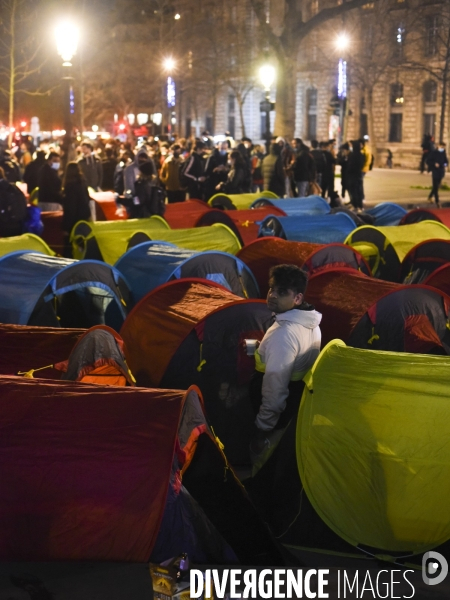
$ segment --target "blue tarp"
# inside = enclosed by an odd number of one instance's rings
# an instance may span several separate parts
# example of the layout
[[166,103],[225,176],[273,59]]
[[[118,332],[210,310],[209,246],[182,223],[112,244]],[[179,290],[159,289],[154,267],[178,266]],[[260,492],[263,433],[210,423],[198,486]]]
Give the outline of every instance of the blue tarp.
[[127,251],[115,264],[115,268],[122,273],[131,289],[134,301],[137,302],[153,289],[173,279],[188,277],[201,277],[223,285],[238,296],[255,298],[259,297],[259,289],[251,271],[241,260],[230,254],[216,251],[198,252],[191,250],[180,248],[171,244],[158,241],[150,241],[139,244]]
[[[321,196],[307,196],[309,197],[297,198],[293,198],[274,200],[265,200],[265,206],[269,206],[272,205],[284,211],[287,216],[316,215],[328,214],[330,211],[330,207],[326,201]],[[262,200],[257,200],[252,205],[257,203],[260,204]]]
[[357,227],[351,217],[344,213],[338,213],[329,215],[281,217],[271,216],[267,217],[260,226],[259,237],[274,236],[280,237],[290,241],[300,241],[314,243],[343,243],[346,237]]
[[376,205],[376,206],[365,211],[375,219],[374,226],[396,226],[407,212],[407,210],[394,203],[386,202]]
[[[18,251],[6,255],[0,258],[0,322],[27,325],[33,312],[39,304],[44,305],[50,303],[54,298],[75,290],[94,288],[98,290],[103,290],[105,295],[116,301],[117,309],[124,319],[127,315],[118,285],[120,279],[125,291],[126,285],[120,273],[104,263],[92,260],[81,261],[50,256],[30,251]],[[53,322],[37,323],[33,324],[52,325],[58,326],[56,315],[52,309],[45,314]],[[101,312],[98,306],[93,309],[93,320],[97,313]],[[77,326],[84,327],[85,323],[81,323]]]

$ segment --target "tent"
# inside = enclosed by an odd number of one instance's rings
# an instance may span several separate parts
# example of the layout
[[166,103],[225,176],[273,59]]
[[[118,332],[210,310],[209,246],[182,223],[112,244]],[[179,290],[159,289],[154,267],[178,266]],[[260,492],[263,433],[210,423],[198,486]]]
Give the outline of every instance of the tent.
[[273,236],[292,241],[297,241],[326,244],[327,243],[343,243],[344,241],[355,228],[355,223],[346,213],[338,213],[336,214],[325,215],[281,217],[271,216],[264,219],[260,226],[259,237]]
[[257,239],[240,250],[237,256],[250,268],[257,281],[263,297],[267,294],[270,268],[280,264],[294,264],[308,271],[310,276],[324,269],[340,267],[346,267],[360,271],[370,276],[370,269],[362,256],[353,249],[341,244],[329,244],[325,245],[302,242],[295,242],[283,240],[279,238],[266,237]]
[[441,223],[434,221],[425,221],[420,223],[399,227],[400,226],[382,227],[366,226],[360,227],[351,232],[345,241],[345,243],[355,248],[368,260],[374,275],[389,281],[397,281],[400,269],[400,264],[411,248],[423,241],[431,239],[450,239],[450,230]]
[[127,250],[128,241],[136,231],[140,231],[151,234],[156,230],[167,230],[169,227],[165,220],[158,216],[154,216],[147,219],[132,219],[124,221],[114,221],[94,222],[80,221],[74,227],[71,233],[70,239],[72,246],[73,257],[77,259],[90,259],[103,260],[110,264],[114,264],[118,257]]
[[396,226],[408,212],[403,207],[397,204],[389,202],[385,202],[379,204],[372,208],[366,209],[363,211],[374,217],[374,226]]
[[254,201],[260,198],[271,199],[276,199],[277,195],[269,191],[261,191],[263,192],[228,195],[221,193],[214,195],[208,202],[209,206],[226,210],[245,209],[251,208]]
[[421,222],[425,220],[430,221],[437,221],[444,224],[445,226],[450,227],[450,208],[419,208],[410,211],[406,214],[404,216],[400,222],[400,225],[415,223]]
[[41,213],[41,219],[44,226],[42,233],[42,238],[52,250],[62,256],[64,249],[64,235],[62,225],[63,211],[45,211]]
[[306,294],[306,300],[314,305],[317,310],[323,314],[321,325],[323,345],[337,337],[358,348],[407,352],[446,353],[450,343],[450,331],[446,328],[450,301],[445,295],[436,290],[421,285],[405,286],[368,277],[350,269],[336,269],[317,273],[310,278]]
[[0,502],[0,558],[5,561],[19,560],[40,561],[67,560],[145,562],[159,562],[186,551],[192,561],[219,564],[236,562],[264,564],[281,563],[278,551],[235,478],[206,423],[198,390],[191,388],[187,391],[157,390],[14,378],[0,377],[0,426],[5,433],[0,440],[0,477],[5,487]]
[[121,274],[109,265],[96,261],[77,261],[49,256],[28,251],[10,253],[0,259],[0,322],[25,325],[37,325],[53,327],[88,327],[99,324],[106,324],[116,329],[120,328],[126,316],[129,303],[129,292],[128,287]]
[[5,238],[0,238],[0,257],[13,252],[24,250],[28,250],[38,252],[52,256],[54,253],[45,242],[43,239],[34,234],[27,233],[20,236],[9,237]]
[[446,263],[432,272],[424,281],[424,285],[430,286],[439,290],[450,297],[450,263]]
[[450,261],[450,240],[433,240],[435,239],[422,242],[413,247],[404,258],[401,265],[400,280],[406,283],[420,283],[429,276],[432,272]]
[[60,380],[77,381],[85,383],[94,383],[104,385],[114,385],[123,386],[136,384],[134,378],[126,362],[124,342],[117,332],[106,326],[101,325],[91,328],[80,337],[67,360],[55,364],[54,368],[62,372]]
[[130,288],[135,303],[156,287],[174,279],[189,278],[202,278],[219,283],[240,297],[251,298],[259,298],[258,286],[253,275],[247,266],[240,260],[232,255],[222,252],[211,251],[201,252],[180,248],[166,242],[156,242],[148,241],[133,247],[122,256],[115,265],[116,269],[123,274]]
[[277,449],[255,478],[246,480],[245,484],[277,539],[296,555],[303,557],[305,550],[316,551],[316,563],[324,552],[345,557],[346,567],[367,569],[363,563],[352,563],[351,558],[386,560],[399,559],[396,568],[411,556],[439,546],[450,538],[446,489],[449,484],[450,457],[447,432],[449,423],[448,396],[450,358],[415,354],[413,365],[409,354],[356,349],[349,347],[339,340],[334,340],[323,349],[311,371],[304,377],[305,387],[297,421],[293,420]]
[[274,207],[264,207],[257,209],[246,209],[235,211],[227,211],[227,215],[232,219],[239,233],[244,245],[245,245],[257,239],[259,234],[260,224],[265,218],[271,215],[282,216],[286,216],[283,211]]
[[20,372],[27,373],[36,377],[43,377],[49,379],[60,379],[61,372],[51,368],[46,368],[33,374],[29,372],[57,363],[68,357],[79,338],[83,335],[86,329],[76,329],[52,327],[0,324],[0,375],[16,375]]
[[254,371],[254,358],[246,355],[243,343],[244,339],[261,339],[272,322],[272,315],[262,300],[243,300],[213,282],[192,279],[175,281],[161,286],[143,298],[130,313],[120,332],[129,352],[129,365],[139,385],[183,388],[194,383],[200,387],[205,400],[206,413],[216,433],[225,446],[225,454],[232,464],[243,464],[249,461],[248,449],[249,439],[253,430],[254,415],[248,396],[248,386],[250,378]]
[[301,198],[277,199],[276,200],[266,199],[260,199],[253,202],[252,208],[268,207],[272,206],[281,210],[288,216],[317,215],[322,215],[329,214],[331,209],[326,200],[319,196],[314,195]]

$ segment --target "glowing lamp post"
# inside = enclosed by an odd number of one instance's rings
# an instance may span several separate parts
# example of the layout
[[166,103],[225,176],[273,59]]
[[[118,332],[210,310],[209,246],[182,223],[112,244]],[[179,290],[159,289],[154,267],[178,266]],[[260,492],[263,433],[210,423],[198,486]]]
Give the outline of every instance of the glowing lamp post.
[[347,92],[347,61],[342,57],[345,56],[350,45],[350,39],[346,33],[341,33],[336,39],[335,46],[340,55],[338,66],[338,75],[337,94],[339,101],[339,121],[340,137],[339,144],[341,144],[345,141],[346,135],[348,111]]
[[64,168],[68,161],[68,155],[72,139],[72,116],[75,110],[73,87],[73,78],[71,70],[72,65],[71,61],[77,50],[79,38],[79,31],[77,26],[73,23],[69,21],[63,21],[58,24],[55,29],[55,35],[57,51],[63,61],[62,65],[63,67],[64,103],[64,127],[66,131],[63,144],[64,153],[62,159]]
[[263,65],[259,71],[260,79],[265,91],[265,100],[260,103],[260,112],[265,112],[266,132],[266,150],[268,154],[270,150],[271,131],[270,133],[270,111],[274,109],[274,104],[270,100],[270,89],[275,80],[275,68],[270,65]]

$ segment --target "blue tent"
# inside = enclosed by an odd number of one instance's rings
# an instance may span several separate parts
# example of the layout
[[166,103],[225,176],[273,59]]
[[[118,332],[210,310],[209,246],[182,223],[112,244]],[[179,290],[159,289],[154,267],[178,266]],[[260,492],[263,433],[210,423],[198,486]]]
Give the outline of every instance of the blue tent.
[[259,237],[273,236],[292,241],[297,241],[326,244],[327,243],[343,243],[346,238],[356,227],[354,222],[351,217],[344,213],[338,213],[329,215],[280,217],[274,216],[267,217],[261,224],[259,232]]
[[23,325],[35,325],[55,327],[89,327],[100,324],[107,324],[118,331],[126,317],[130,294],[128,287],[122,275],[112,267],[102,262],[91,260],[79,261],[46,255],[30,251],[19,251],[0,257],[0,322]]
[[407,212],[407,210],[395,203],[386,202],[376,205],[375,207],[365,210],[365,211],[374,218],[374,226],[393,226],[398,225],[400,221]]
[[122,273],[129,285],[135,302],[139,300],[156,287],[174,279],[200,277],[221,284],[238,296],[249,298],[259,298],[259,289],[255,279],[249,268],[239,259],[230,254],[216,251],[198,252],[178,247],[170,243],[158,241],[147,241],[131,248],[115,263],[115,268]]
[[274,206],[285,212],[287,216],[314,215],[322,215],[330,213],[330,207],[326,201],[321,196],[307,196],[309,197],[282,199],[277,200],[269,199],[260,199],[253,202],[251,208],[258,208],[264,206]]

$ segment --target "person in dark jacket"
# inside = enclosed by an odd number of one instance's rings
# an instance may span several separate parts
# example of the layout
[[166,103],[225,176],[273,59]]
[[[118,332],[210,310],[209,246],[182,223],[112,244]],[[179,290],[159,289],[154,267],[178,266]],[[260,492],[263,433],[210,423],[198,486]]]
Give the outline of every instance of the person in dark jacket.
[[48,211],[61,210],[62,199],[61,190],[62,184],[58,172],[60,168],[60,157],[58,153],[52,151],[47,155],[45,164],[40,169],[38,178],[39,196],[39,203],[38,205],[41,211]]
[[236,150],[230,153],[230,160],[231,168],[228,174],[227,181],[218,185],[215,190],[228,194],[240,194],[248,191],[247,184],[247,174],[246,165],[244,159],[239,151]]
[[311,182],[315,181],[316,175],[316,167],[315,162],[307,146],[302,143],[293,166],[293,175],[297,190],[298,197],[304,197],[308,195],[308,189]]
[[27,216],[27,203],[24,195],[18,187],[7,180],[3,168],[0,166],[0,237],[4,237],[17,236],[22,234],[24,230],[24,226]]
[[45,152],[40,150],[36,152],[36,158],[33,160],[26,166],[23,178],[24,181],[27,185],[27,190],[29,194],[38,186],[38,182],[39,172],[42,167],[45,163]]
[[285,179],[286,179],[281,156],[282,149],[280,145],[276,143],[272,143],[271,145],[269,154],[262,160],[263,190],[269,190],[276,194],[282,198],[285,194],[286,184]]
[[348,156],[347,169],[347,175],[348,187],[351,203],[355,210],[359,213],[362,209],[363,196],[362,177],[362,170],[364,163],[364,157],[361,151],[360,140],[355,140],[351,142],[352,149]]
[[348,183],[348,157],[350,149],[349,142],[342,144],[339,150],[337,161],[341,168],[341,196],[344,201],[345,195],[349,188]]
[[116,167],[118,162],[114,155],[112,148],[106,148],[105,151],[106,157],[102,161],[102,178],[101,189],[110,191],[114,189],[114,176]]
[[78,161],[88,186],[97,191],[101,190],[102,178],[103,178],[102,171],[102,162],[93,152],[93,146],[89,140],[84,140],[80,146],[82,154]]
[[75,224],[81,220],[88,220],[91,218],[90,205],[90,199],[86,181],[78,163],[76,162],[69,162],[66,167],[63,182],[63,195],[62,199],[63,209],[63,215],[62,224],[64,235],[64,257],[72,257],[70,242],[70,234]]
[[4,170],[6,180],[13,184],[22,180],[19,164],[17,162],[15,158],[9,150],[4,150],[3,155],[0,160],[0,167]]
[[320,142],[320,149],[322,152],[324,157],[325,165],[322,176],[322,181],[321,185],[323,198],[334,198],[334,176],[335,160],[330,150],[330,142]]
[[139,164],[139,175],[134,184],[135,196],[130,197],[125,192],[125,198],[128,200],[127,207],[129,218],[148,218],[154,215],[163,216],[165,211],[165,194],[163,189],[156,185],[157,181],[157,177],[154,173],[154,162],[149,157],[149,160]]
[[203,159],[204,143],[200,141],[196,141],[192,152],[186,162],[186,166],[184,169],[183,173],[190,199],[204,199],[204,192],[203,188],[205,179]]
[[446,153],[446,146],[444,142],[440,141],[438,145],[437,149],[430,151],[427,161],[428,168],[432,175],[432,189],[428,197],[428,201],[432,203],[432,197],[434,196],[437,208],[440,208],[439,197],[439,188],[445,175],[446,168],[448,165],[448,161]]
[[129,150],[124,150],[121,155],[118,163],[115,168],[114,175],[114,187],[113,185],[114,192],[120,196],[124,194],[125,187],[124,178],[124,172],[127,167],[132,164],[133,160],[132,152]]
[[207,159],[205,167],[204,200],[207,201],[216,193],[217,187],[219,185],[227,180],[227,174],[228,152],[229,148],[227,140],[219,143]]
[[312,149],[311,154],[314,160],[316,168],[316,182],[322,189],[322,180],[324,172],[326,168],[326,164],[324,154],[319,147],[319,142],[316,140],[312,140],[311,145]]

